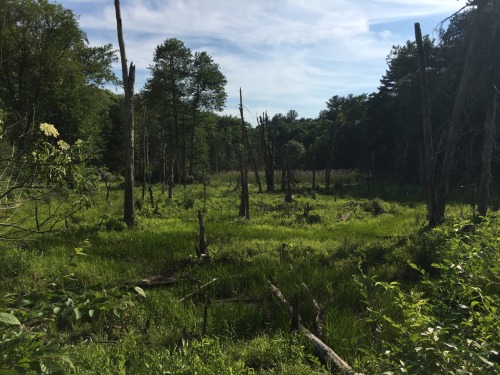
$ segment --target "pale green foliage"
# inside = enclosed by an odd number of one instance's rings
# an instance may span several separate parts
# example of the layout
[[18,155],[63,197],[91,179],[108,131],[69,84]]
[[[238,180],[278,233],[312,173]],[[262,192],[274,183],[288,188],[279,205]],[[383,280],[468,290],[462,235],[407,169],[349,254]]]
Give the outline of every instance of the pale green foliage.
[[[94,170],[87,165],[88,151],[84,142],[79,140],[70,145],[62,139],[58,139],[59,133],[53,124],[43,123],[39,127],[39,135],[34,144],[31,153],[19,156],[15,145],[11,147],[11,155],[7,154],[9,146],[7,140],[0,140],[0,149],[5,157],[0,162],[0,207],[6,214],[0,221],[0,238],[7,239],[19,239],[34,233],[41,233],[61,229],[61,224],[75,212],[83,208],[88,207],[90,195],[93,188]],[[23,205],[28,202],[35,202],[35,212],[25,212]],[[51,207],[51,198],[57,198],[57,207]]]

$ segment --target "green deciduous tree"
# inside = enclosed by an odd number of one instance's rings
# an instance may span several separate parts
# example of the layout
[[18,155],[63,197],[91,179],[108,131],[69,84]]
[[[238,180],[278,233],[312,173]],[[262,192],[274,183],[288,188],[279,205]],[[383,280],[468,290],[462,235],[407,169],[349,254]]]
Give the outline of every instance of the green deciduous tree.
[[84,134],[94,137],[94,142],[98,145],[99,130],[93,125],[102,120],[102,107],[95,104],[100,102],[100,92],[96,88],[115,77],[110,69],[114,56],[111,45],[99,47],[89,47],[84,33],[80,30],[75,14],[59,5],[50,3],[46,0],[34,1],[2,0],[0,8],[0,43],[2,47],[0,69],[0,95],[5,111],[5,124],[4,135],[21,147],[30,145],[32,134],[38,123],[46,121],[54,123],[65,138],[73,141]]

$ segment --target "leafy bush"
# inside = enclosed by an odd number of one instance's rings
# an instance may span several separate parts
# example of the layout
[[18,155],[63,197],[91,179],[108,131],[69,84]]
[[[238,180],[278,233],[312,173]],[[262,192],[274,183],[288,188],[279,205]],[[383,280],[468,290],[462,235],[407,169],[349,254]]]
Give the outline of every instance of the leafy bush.
[[[432,278],[422,269],[415,265],[410,265],[422,276],[418,286],[407,291],[397,282],[380,282],[364,275],[360,283],[362,294],[368,306],[369,315],[367,321],[373,330],[374,344],[369,352],[370,362],[366,367],[368,373],[399,374],[407,373],[416,374],[473,374],[494,373],[500,371],[499,317],[500,299],[499,292],[500,270],[499,266],[500,254],[496,245],[498,224],[488,221],[476,225],[468,220],[433,230],[447,242],[448,249],[443,261],[432,265],[439,273],[438,277]],[[380,300],[390,302],[385,307]]]

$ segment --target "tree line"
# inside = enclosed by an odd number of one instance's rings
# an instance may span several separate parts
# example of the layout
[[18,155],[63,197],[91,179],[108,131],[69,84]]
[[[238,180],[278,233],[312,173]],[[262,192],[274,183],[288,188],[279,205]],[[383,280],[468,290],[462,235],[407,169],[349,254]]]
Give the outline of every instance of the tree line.
[[[243,120],[245,131],[241,129],[242,118],[218,114],[225,106],[227,80],[219,66],[206,51],[192,51],[179,39],[169,38],[154,49],[148,82],[134,95],[135,148],[135,180],[143,186],[143,198],[147,188],[157,183],[172,197],[174,185],[202,181],[211,173],[240,169],[243,152],[248,158],[249,168],[256,173],[263,170],[266,191],[275,191],[275,171],[282,173],[282,184],[287,170],[299,168],[325,172],[325,183],[329,189],[331,170],[336,169],[356,169],[364,172],[373,180],[380,177],[395,177],[401,185],[408,183],[428,183],[445,174],[448,185],[480,185],[486,176],[497,176],[500,169],[496,147],[495,115],[498,74],[498,17],[498,0],[473,0],[439,27],[437,39],[424,38],[393,47],[387,58],[387,69],[376,92],[368,94],[332,95],[316,118],[301,118],[293,108],[285,114],[258,114],[255,128]],[[126,148],[124,97],[108,90],[106,85],[120,83],[110,68],[117,57],[112,45],[91,48],[72,11],[46,0],[2,0],[0,11],[0,114],[2,121],[0,147],[3,174],[2,197],[12,193],[16,168],[32,152],[37,139],[43,137],[38,127],[40,123],[53,124],[65,141],[71,144],[80,139],[84,141],[89,165],[114,174],[123,174],[125,170]],[[453,142],[453,161],[447,164],[451,150],[449,142]],[[431,148],[433,161],[431,170],[428,158]],[[32,175],[34,164],[23,172]],[[425,66],[419,65],[419,56],[424,58]],[[425,81],[428,98],[422,92]],[[424,111],[426,100],[429,104],[428,111]],[[484,127],[489,120],[493,127]],[[433,224],[443,219],[435,217]],[[425,120],[432,128],[423,126]],[[424,138],[426,128],[430,133]]]

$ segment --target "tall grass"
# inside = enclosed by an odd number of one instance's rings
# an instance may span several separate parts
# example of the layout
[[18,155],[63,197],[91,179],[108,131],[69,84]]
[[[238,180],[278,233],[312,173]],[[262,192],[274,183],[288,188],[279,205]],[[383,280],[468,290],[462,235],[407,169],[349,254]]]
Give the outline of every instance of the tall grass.
[[[295,373],[300,374],[328,373],[309,356],[309,347],[289,333],[290,319],[288,311],[270,296],[267,284],[269,279],[281,289],[287,299],[298,294],[303,324],[315,331],[317,311],[313,301],[320,305],[323,327],[321,338],[349,362],[357,362],[362,355],[359,349],[371,347],[371,335],[364,322],[365,306],[353,275],[363,272],[389,280],[407,280],[411,272],[408,261],[420,263],[424,266],[432,262],[434,255],[418,237],[425,227],[425,205],[419,198],[419,188],[408,187],[409,192],[391,184],[381,184],[367,193],[362,176],[345,172],[333,175],[332,190],[326,193],[323,188],[324,181],[318,177],[319,190],[315,192],[308,187],[309,174],[299,174],[293,203],[285,203],[283,193],[258,194],[255,186],[251,186],[250,210],[251,220],[238,219],[238,191],[234,189],[236,174],[223,174],[212,177],[205,196],[201,185],[177,186],[172,201],[163,195],[159,186],[154,187],[154,206],[138,197],[137,226],[128,230],[122,223],[122,191],[111,189],[110,203],[106,202],[104,191],[95,196],[93,206],[69,220],[63,236],[37,238],[19,247],[10,246],[4,250],[0,265],[9,270],[0,277],[1,293],[32,291],[46,291],[52,288],[128,288],[153,275],[175,278],[175,285],[146,290],[146,298],[134,300],[121,317],[106,315],[96,320],[52,329],[51,335],[58,338],[68,348],[76,366],[75,373],[195,373],[214,373],[219,365],[221,373],[248,373],[252,371],[277,374]],[[197,210],[203,213],[211,261],[197,261],[195,249],[198,239]],[[67,266],[73,248],[81,246],[86,254]]]

